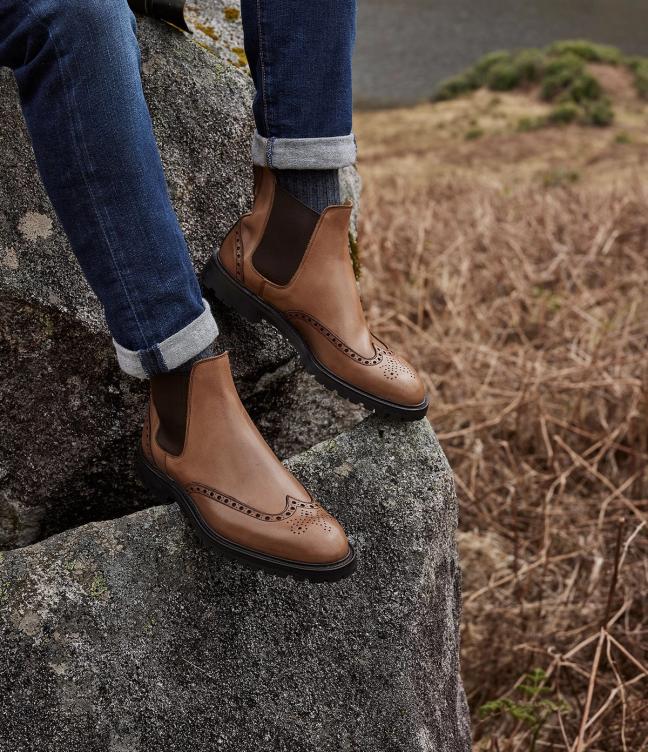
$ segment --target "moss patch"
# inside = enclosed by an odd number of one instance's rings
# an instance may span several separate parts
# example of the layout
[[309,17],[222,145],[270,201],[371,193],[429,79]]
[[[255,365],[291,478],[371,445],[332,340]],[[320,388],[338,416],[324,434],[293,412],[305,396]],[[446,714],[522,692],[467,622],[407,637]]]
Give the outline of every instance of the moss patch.
[[358,242],[350,231],[348,235],[349,241],[349,250],[352,261],[354,273],[356,280],[359,280],[361,273],[361,268],[359,248]]
[[223,11],[225,20],[231,22],[235,22],[239,20],[240,16],[240,10],[237,8],[232,6],[230,7],[226,7]]
[[237,62],[234,64],[238,67],[246,67],[248,64],[248,60],[245,53],[244,49],[239,47],[234,47],[230,50],[237,56]]
[[107,583],[103,574],[101,573],[97,573],[90,584],[89,592],[92,597],[98,599],[103,599],[107,597],[109,593]]
[[201,23],[196,21],[194,24],[195,28],[202,32],[211,39],[215,41],[219,41],[219,35],[213,27],[209,25]]

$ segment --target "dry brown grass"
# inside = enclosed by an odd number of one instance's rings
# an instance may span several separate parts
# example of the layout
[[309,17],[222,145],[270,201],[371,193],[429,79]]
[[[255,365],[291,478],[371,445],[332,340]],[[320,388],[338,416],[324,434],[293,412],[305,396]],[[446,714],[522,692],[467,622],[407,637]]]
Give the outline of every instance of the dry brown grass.
[[[423,128],[422,108],[414,112],[362,114],[357,123],[365,185],[361,226],[362,288],[374,330],[407,353],[424,374],[433,398],[429,415],[455,471],[461,507],[460,544],[464,573],[463,676],[475,721],[475,750],[641,751],[648,748],[648,196],[644,144],[613,146],[615,131],[567,130],[521,134],[503,129],[474,143]],[[565,706],[549,713],[534,745],[529,725],[506,714],[479,720],[478,709],[486,701],[508,696],[519,703],[521,678],[536,666],[546,671],[545,690],[534,702],[534,714],[541,714],[540,697]],[[574,183],[561,179],[557,169],[566,165],[578,172]],[[429,107],[430,121],[448,114],[448,105]],[[421,127],[412,143],[412,117]],[[400,143],[400,159],[393,158],[392,144]]]

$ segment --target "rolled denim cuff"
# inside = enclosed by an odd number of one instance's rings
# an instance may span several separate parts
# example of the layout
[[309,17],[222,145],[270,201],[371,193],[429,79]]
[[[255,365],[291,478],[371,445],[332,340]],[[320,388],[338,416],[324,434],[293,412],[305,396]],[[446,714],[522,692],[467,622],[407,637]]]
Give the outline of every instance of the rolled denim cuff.
[[113,339],[119,365],[123,371],[132,376],[142,379],[172,370],[178,367],[203,351],[214,341],[218,334],[218,328],[207,302],[203,298],[204,312],[186,326],[163,341],[146,350],[133,351],[123,347]]
[[316,138],[266,138],[255,132],[252,142],[252,158],[255,165],[279,169],[338,169],[354,164],[356,159],[356,144],[354,135]]

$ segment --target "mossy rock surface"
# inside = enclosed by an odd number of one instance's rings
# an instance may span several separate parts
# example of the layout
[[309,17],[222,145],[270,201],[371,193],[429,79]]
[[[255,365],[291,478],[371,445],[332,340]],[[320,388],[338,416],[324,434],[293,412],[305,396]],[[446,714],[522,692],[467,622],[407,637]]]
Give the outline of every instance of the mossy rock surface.
[[0,687],[0,752],[78,752],[190,750],[197,752],[317,752],[470,751],[469,715],[459,674],[460,575],[455,544],[457,509],[452,473],[427,420],[407,424],[373,419],[290,460],[289,467],[342,522],[354,540],[360,561],[356,575],[340,583],[315,585],[271,576],[236,564],[199,545],[176,505],[154,507],[120,519],[83,526],[24,549],[7,552],[0,564]]

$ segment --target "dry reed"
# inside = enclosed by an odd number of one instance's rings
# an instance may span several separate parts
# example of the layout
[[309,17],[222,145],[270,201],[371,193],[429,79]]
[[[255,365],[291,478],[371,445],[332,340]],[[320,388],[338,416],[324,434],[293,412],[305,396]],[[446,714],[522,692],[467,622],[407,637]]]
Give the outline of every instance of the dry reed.
[[[530,184],[506,193],[496,186],[440,178],[412,185],[405,175],[366,168],[360,234],[363,294],[374,330],[404,352],[423,373],[433,397],[429,415],[455,471],[461,511],[459,541],[464,573],[463,677],[475,721],[475,749],[499,751],[544,750],[639,752],[648,746],[648,193],[640,183],[614,188],[546,187]],[[525,675],[536,667],[544,670],[531,713],[547,717],[530,721],[514,710],[480,720],[478,709],[487,701],[508,696],[516,704]]]

